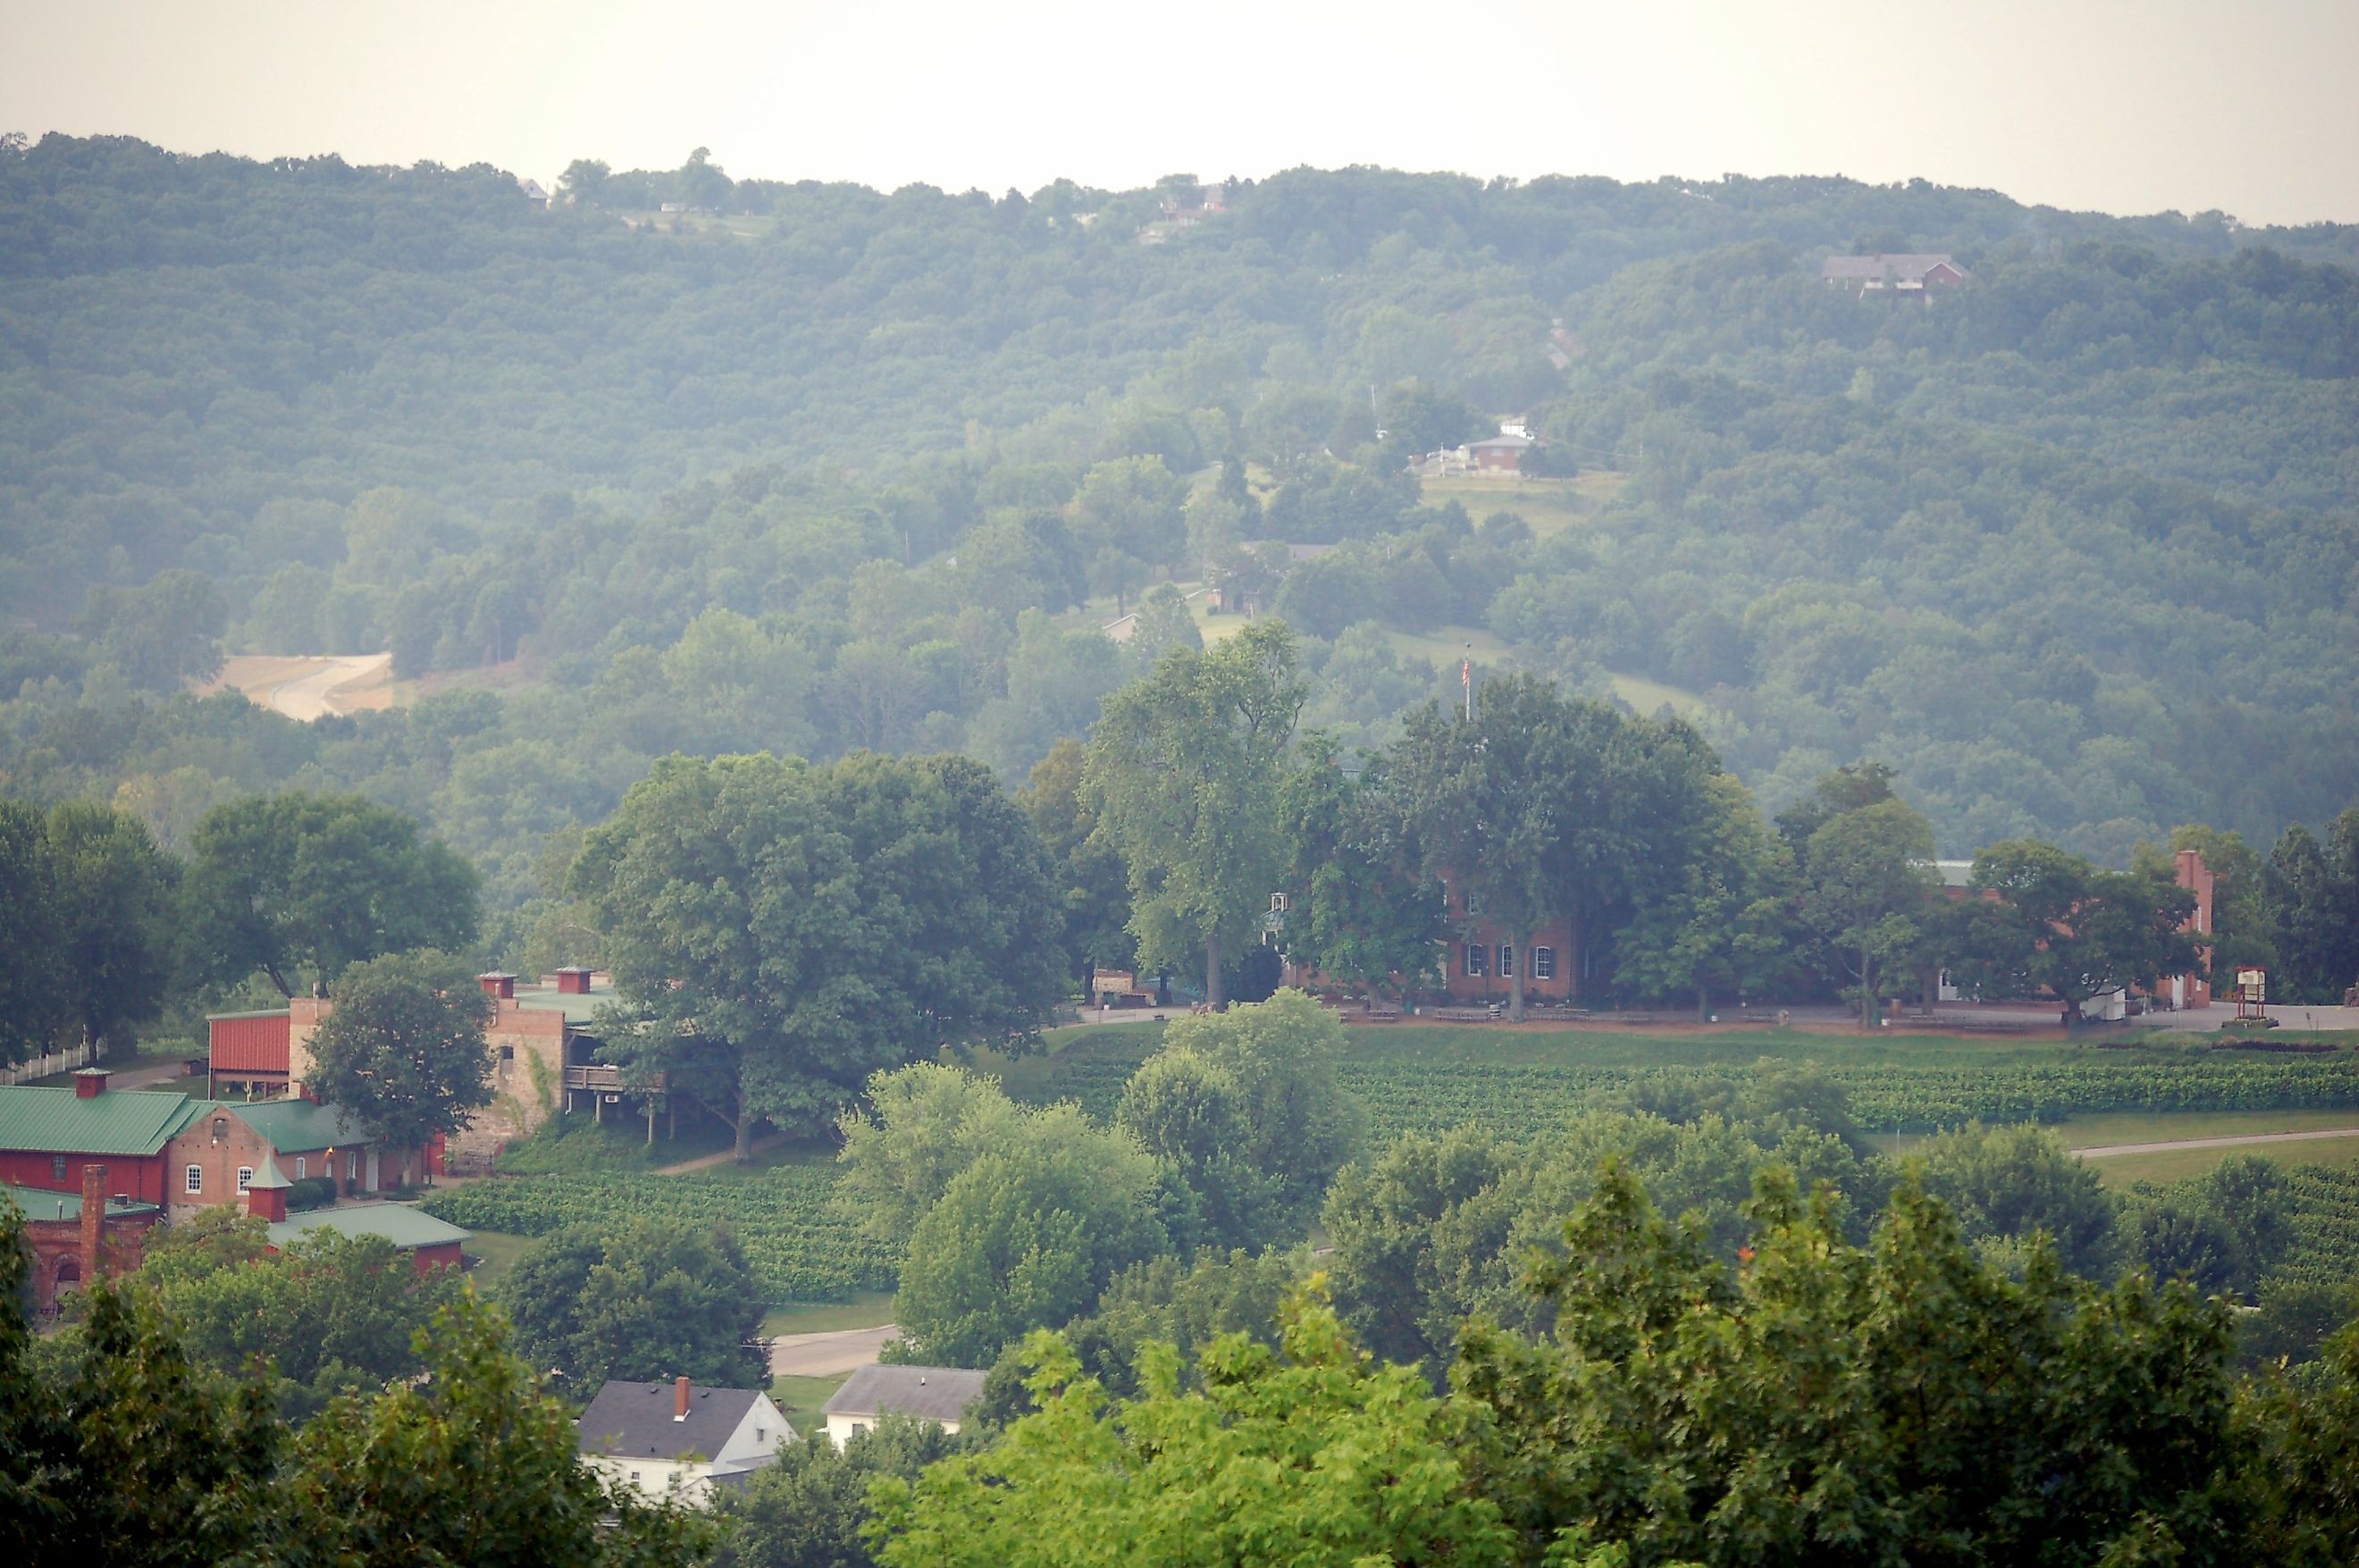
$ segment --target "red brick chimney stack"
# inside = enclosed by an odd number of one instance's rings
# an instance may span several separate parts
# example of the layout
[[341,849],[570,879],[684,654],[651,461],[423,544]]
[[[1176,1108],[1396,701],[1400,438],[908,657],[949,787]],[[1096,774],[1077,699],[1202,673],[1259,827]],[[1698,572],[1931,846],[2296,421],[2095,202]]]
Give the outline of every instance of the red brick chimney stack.
[[85,1164],[82,1168],[80,1248],[82,1280],[86,1289],[98,1279],[103,1243],[106,1200],[105,1188],[107,1167]]
[[511,999],[515,996],[516,975],[491,971],[478,975],[479,985],[485,996]]
[[683,1421],[687,1419],[690,1409],[691,1380],[688,1376],[677,1377],[675,1387],[676,1396],[676,1406],[675,1421]]
[[588,995],[591,990],[592,969],[581,966],[560,967],[554,973],[559,994],[571,995]]
[[74,1073],[74,1085],[77,1097],[88,1099],[95,1097],[107,1090],[108,1072],[103,1068],[86,1067]]

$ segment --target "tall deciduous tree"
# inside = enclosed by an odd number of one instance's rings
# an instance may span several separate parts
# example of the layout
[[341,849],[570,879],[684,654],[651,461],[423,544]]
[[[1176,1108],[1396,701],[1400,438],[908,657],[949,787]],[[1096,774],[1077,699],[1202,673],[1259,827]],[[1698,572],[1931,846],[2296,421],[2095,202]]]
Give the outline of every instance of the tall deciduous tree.
[[1172,648],[1150,674],[1106,698],[1091,740],[1085,776],[1088,794],[1101,813],[1101,829],[1124,854],[1132,898],[1131,927],[1145,964],[1175,964],[1195,950],[1204,957],[1208,1001],[1223,1006],[1222,961],[1256,930],[1271,892],[1280,888],[1287,857],[1277,807],[1284,754],[1308,689],[1297,673],[1293,634],[1282,622],[1264,621],[1249,626],[1208,651]]
[[1706,784],[1712,808],[1697,854],[1639,887],[1634,917],[1618,933],[1619,978],[1647,996],[1692,992],[1700,1018],[1709,1016],[1712,993],[1750,991],[1778,977],[1789,968],[1792,948],[1788,933],[1796,881],[1791,852],[1763,822],[1744,787],[1731,775],[1716,774]]
[[66,1018],[68,997],[63,977],[62,911],[55,881],[55,867],[47,849],[47,827],[40,811],[23,802],[0,799],[0,1064],[12,1063],[49,1049]]
[[1807,878],[1803,902],[1804,919],[1827,942],[1855,980],[1863,1028],[1870,1023],[1879,969],[1905,964],[1919,951],[1937,897],[1933,834],[1926,818],[1901,800],[1889,798],[1832,815],[1810,833],[1806,844]]
[[954,1177],[910,1235],[897,1301],[897,1322],[923,1356],[951,1365],[984,1367],[1034,1326],[1064,1323],[1090,1309],[1116,1272],[1169,1249],[1171,1238],[1160,1214],[1162,1171],[1126,1132],[1098,1128],[1077,1117],[1027,1125],[1027,1136],[1005,1150],[985,1153]]
[[429,947],[457,951],[473,942],[477,928],[477,877],[471,866],[438,841],[422,841],[414,820],[361,797],[296,792],[234,800],[209,812],[193,833],[182,909],[190,961],[202,977],[234,983],[260,969],[287,996],[305,969],[331,985],[345,967],[382,953]]
[[1378,987],[1419,985],[1431,974],[1443,929],[1441,889],[1424,874],[1407,805],[1384,757],[1364,755],[1358,773],[1346,772],[1329,736],[1315,731],[1303,740],[1298,764],[1288,774],[1279,798],[1291,857],[1286,883],[1291,907],[1284,914],[1282,932],[1288,957],[1332,979]]
[[1244,1206],[1237,1226],[1216,1238],[1223,1244],[1255,1248],[1299,1239],[1337,1171],[1359,1142],[1363,1109],[1336,1079],[1345,1045],[1343,1023],[1302,991],[1282,989],[1266,1002],[1172,1022],[1161,1047],[1125,1093],[1118,1118],[1153,1152],[1173,1163],[1202,1192],[1208,1211],[1222,1208],[1226,1187],[1249,1187],[1264,1193],[1262,1201]]
[[342,1399],[307,1428],[285,1486],[283,1561],[291,1568],[334,1564],[467,1563],[509,1568],[552,1563],[615,1565],[700,1561],[713,1543],[710,1525],[676,1507],[649,1508],[627,1486],[609,1487],[581,1463],[573,1411],[543,1391],[532,1371],[508,1351],[498,1313],[467,1295],[440,1310],[417,1341],[427,1376],[366,1400]]
[[1995,897],[1963,905],[1953,925],[1960,938],[1950,965],[1961,980],[1996,996],[2030,995],[2044,989],[2063,1003],[2067,1019],[2079,1020],[2084,1002],[2132,985],[2153,987],[2163,975],[2189,972],[2200,962],[2194,937],[2180,929],[2194,909],[2195,897],[2159,868],[2114,873],[2049,844],[2015,839],[1989,846],[1976,855],[1970,887]]
[[515,1319],[517,1349],[536,1368],[560,1373],[573,1396],[586,1399],[609,1378],[660,1382],[682,1375],[712,1386],[746,1387],[767,1381],[764,1367],[743,1346],[758,1331],[765,1298],[739,1247],[727,1232],[669,1229],[641,1220],[609,1236],[586,1226],[560,1230],[537,1242],[501,1287],[500,1299]]
[[60,897],[58,907],[65,1000],[87,1046],[122,1044],[135,1027],[158,1016],[171,975],[174,937],[172,920],[180,868],[178,862],[159,849],[139,820],[104,806],[70,801],[52,810],[47,826],[47,851]]
[[313,1062],[307,1087],[326,1102],[347,1108],[395,1148],[416,1148],[464,1127],[472,1112],[491,1103],[492,1068],[484,1030],[489,1005],[466,964],[442,953],[426,950],[377,957],[349,968],[336,985],[333,1006],[310,1043]]
[[1325,1303],[1299,1296],[1285,1308],[1280,1351],[1237,1334],[1217,1340],[1202,1356],[1203,1389],[1181,1393],[1177,1352],[1167,1343],[1142,1351],[1141,1397],[1114,1404],[1060,1337],[1041,1334],[1028,1344],[1038,1411],[1016,1422],[989,1451],[934,1466],[916,1485],[885,1480],[874,1491],[879,1560],[894,1568],[941,1565],[1021,1568],[1096,1560],[1116,1542],[1123,1561],[1145,1564],[1332,1563],[1502,1563],[1510,1538],[1495,1504],[1468,1491],[1445,1410],[1412,1368],[1375,1363],[1358,1350]]
[[1137,942],[1128,930],[1129,895],[1122,856],[1106,837],[1096,833],[1099,818],[1084,786],[1086,753],[1079,740],[1061,738],[1034,768],[1017,798],[1048,855],[1055,892],[1062,910],[1058,944],[1073,979],[1084,985],[1096,968],[1126,969],[1134,964]]
[[954,1041],[1027,1034],[1057,991],[1056,914],[1044,857],[1025,817],[981,766],[962,757],[886,758],[862,754],[823,769],[772,756],[667,759],[629,793],[614,818],[588,837],[568,886],[592,907],[607,934],[621,1004],[606,1025],[609,1049],[647,1073],[659,1072],[734,1127],[739,1158],[748,1157],[755,1122],[822,1128],[870,1075]]
[[1485,921],[1509,936],[1518,958],[1510,979],[1510,1018],[1522,1019],[1531,937],[1550,921],[1572,913],[1584,900],[1603,904],[1607,889],[1624,879],[1614,779],[1617,750],[1627,751],[1625,720],[1597,704],[1564,700],[1550,681],[1514,674],[1485,684],[1472,717],[1433,702],[1412,714],[1390,764],[1407,800],[1428,876],[1447,883],[1455,904],[1451,916],[1468,926]]
[[2227,1308],[2134,1275],[2108,1291],[2071,1278],[2037,1249],[2022,1281],[1974,1258],[1939,1203],[1905,1181],[1867,1247],[1846,1241],[1831,1193],[1801,1202],[1790,1176],[1767,1175],[1750,1206],[1756,1231],[1734,1269],[1656,1210],[1626,1170],[1609,1161],[1593,1195],[1562,1227],[1563,1253],[1535,1264],[1528,1284],[1553,1310],[1553,1331],[1535,1342],[1480,1323],[1468,1327],[1451,1382],[1482,1413],[1473,1478],[1519,1534],[1518,1562],[1538,1564],[1566,1527],[1631,1543],[1649,1562],[1869,1563],[1945,1562],[2115,1563],[2232,1560],[2234,1514],[2223,1488],[2233,1459]]

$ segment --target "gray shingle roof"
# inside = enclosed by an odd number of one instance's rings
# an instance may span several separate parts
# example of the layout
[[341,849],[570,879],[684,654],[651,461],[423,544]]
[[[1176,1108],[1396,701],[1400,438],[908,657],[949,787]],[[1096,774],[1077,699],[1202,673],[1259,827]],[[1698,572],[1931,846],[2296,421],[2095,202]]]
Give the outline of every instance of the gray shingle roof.
[[986,1374],[981,1371],[948,1367],[872,1364],[858,1368],[824,1407],[824,1415],[874,1418],[888,1413],[940,1421],[960,1421],[983,1394]]
[[675,1421],[676,1391],[673,1382],[647,1383],[614,1380],[605,1383],[577,1423],[579,1448],[582,1454],[608,1454],[616,1457],[673,1459],[690,1454],[712,1460],[735,1432],[760,1394],[755,1390],[691,1387],[688,1419]]
[[1967,270],[1946,253],[1908,253],[1865,256],[1829,256],[1822,265],[1821,278],[1831,280],[1865,280],[1886,278],[1919,278],[1938,266],[1947,265],[1964,274]]

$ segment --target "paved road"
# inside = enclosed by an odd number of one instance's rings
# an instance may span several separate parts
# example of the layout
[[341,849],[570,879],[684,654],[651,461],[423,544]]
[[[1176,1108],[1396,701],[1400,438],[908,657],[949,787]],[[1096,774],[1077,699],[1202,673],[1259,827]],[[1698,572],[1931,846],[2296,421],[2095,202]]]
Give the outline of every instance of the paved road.
[[309,722],[340,711],[332,705],[332,697],[337,690],[390,662],[389,652],[364,656],[328,656],[323,662],[324,667],[311,673],[272,688],[268,697],[268,704],[291,719]]
[[2359,1137],[2359,1127],[2261,1134],[2224,1136],[2075,1149],[2069,1151],[2083,1159],[2180,1150],[2235,1147]]
[[832,1377],[847,1375],[861,1367],[876,1362],[882,1345],[898,1335],[897,1326],[890,1323],[870,1328],[777,1336],[770,1341],[770,1361],[772,1376]]

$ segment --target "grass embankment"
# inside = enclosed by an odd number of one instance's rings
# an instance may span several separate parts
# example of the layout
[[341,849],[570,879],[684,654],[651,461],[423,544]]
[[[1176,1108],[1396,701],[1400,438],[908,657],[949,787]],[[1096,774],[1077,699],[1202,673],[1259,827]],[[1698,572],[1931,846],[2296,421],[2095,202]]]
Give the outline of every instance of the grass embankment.
[[2141,1181],[2167,1184],[2202,1176],[2232,1156],[2256,1155],[2284,1168],[2307,1167],[2347,1168],[2359,1164],[2359,1135],[2341,1138],[2184,1149],[2166,1149],[2095,1158],[2089,1160],[2106,1187],[2123,1190]]
[[535,1237],[492,1231],[473,1231],[462,1247],[462,1254],[475,1260],[469,1269],[469,1277],[479,1291],[494,1295],[526,1251],[535,1244]]

